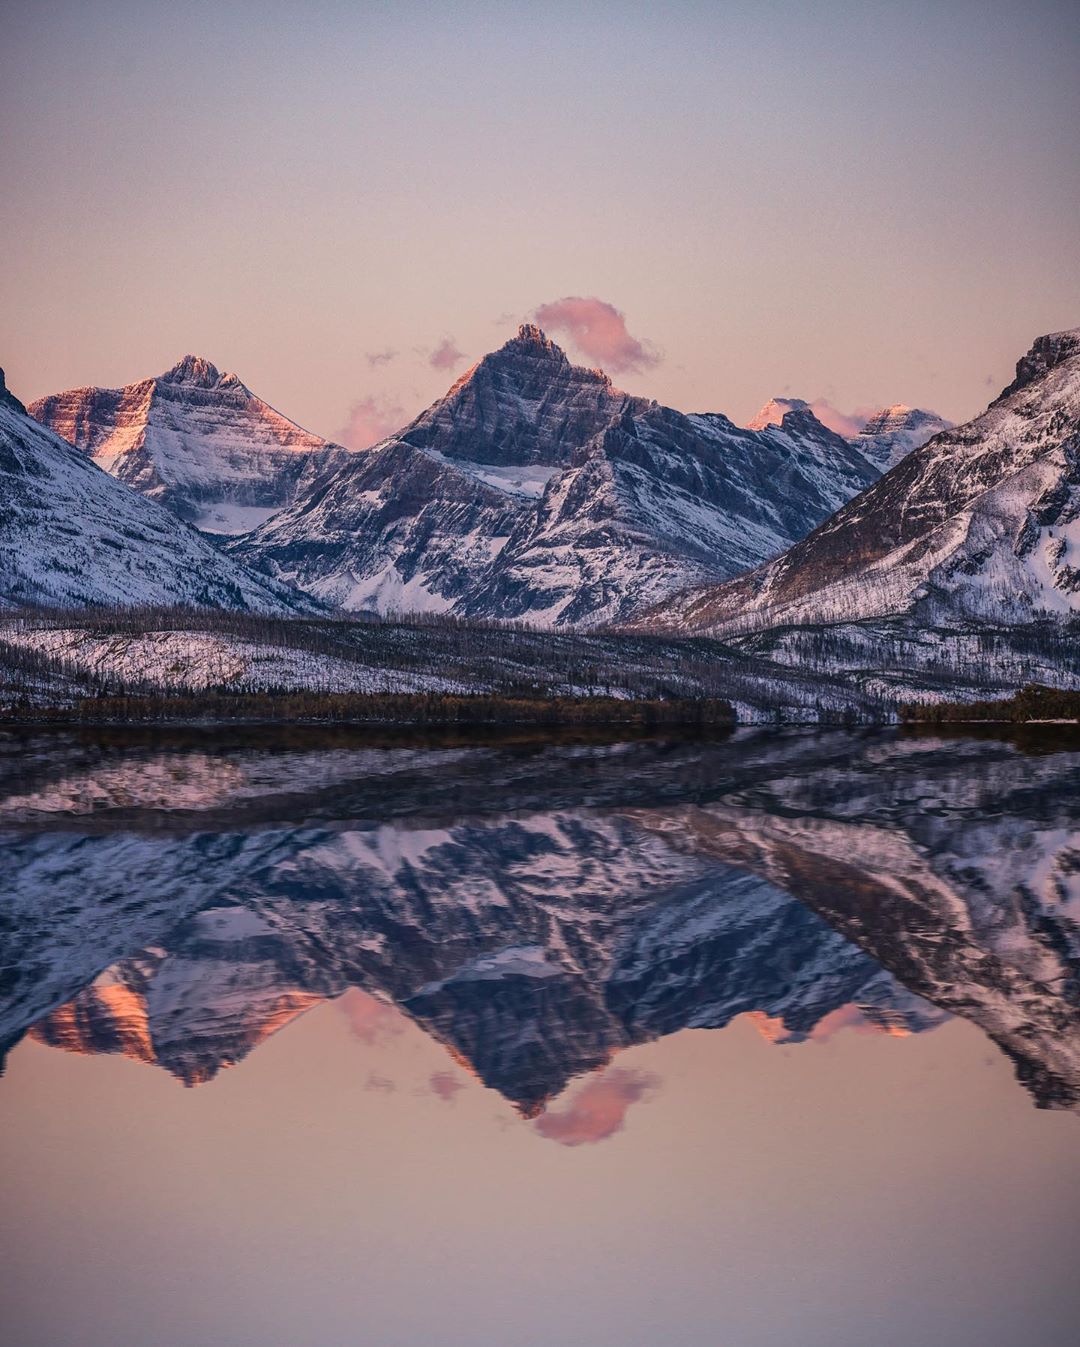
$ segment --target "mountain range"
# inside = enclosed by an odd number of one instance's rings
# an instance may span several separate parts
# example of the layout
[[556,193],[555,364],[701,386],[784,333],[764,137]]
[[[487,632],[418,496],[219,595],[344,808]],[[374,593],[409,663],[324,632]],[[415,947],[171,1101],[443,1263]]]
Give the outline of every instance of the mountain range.
[[687,593],[660,618],[668,626],[729,636],[828,625],[833,628],[888,621],[913,631],[970,626],[997,629],[1070,621],[1080,616],[1080,328],[1040,337],[1017,365],[1015,378],[980,416],[965,425],[941,431],[779,557],[728,584]]
[[874,414],[847,440],[826,427],[804,401],[777,397],[744,429],[718,413],[686,414],[619,390],[602,371],[577,367],[537,326],[526,324],[402,430],[364,451],[348,451],[303,430],[207,361],[189,355],[163,375],[116,389],[82,388],[41,399],[28,411],[6,391],[0,433],[9,449],[10,509],[0,524],[0,592],[8,606],[168,603],[287,612],[439,613],[547,627],[617,627],[718,637],[747,656],[856,680],[871,698],[905,686],[942,691],[982,667],[995,688],[1031,675],[1068,686],[1080,679],[1080,657],[1068,635],[1080,617],[1080,329],[1042,336],[1018,363],[1016,377],[983,414],[962,426],[899,404]]
[[620,621],[690,584],[729,577],[780,551],[877,477],[876,468],[806,411],[790,415],[780,427],[748,432],[719,415],[688,416],[617,390],[602,372],[576,367],[537,327],[525,324],[514,338],[466,373],[446,395],[402,431],[313,483],[290,506],[229,546],[233,556],[345,610],[453,612],[459,616],[525,620],[542,625],[591,625]]

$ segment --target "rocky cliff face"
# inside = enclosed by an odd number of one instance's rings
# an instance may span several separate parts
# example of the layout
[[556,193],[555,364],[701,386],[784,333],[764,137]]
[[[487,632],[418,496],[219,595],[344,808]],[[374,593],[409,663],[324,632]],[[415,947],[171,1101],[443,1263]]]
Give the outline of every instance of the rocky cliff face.
[[170,604],[230,608],[282,613],[305,610],[307,602],[217,551],[157,503],[146,500],[106,474],[81,452],[30,417],[0,379],[0,490],[4,504],[0,516],[0,603],[7,607]]
[[475,365],[437,402],[402,431],[398,438],[416,447],[432,450],[451,459],[482,465],[522,468],[534,465],[550,468],[569,465],[576,450],[624,412],[642,412],[649,404],[646,399],[634,398],[613,387],[610,379],[600,371],[573,366],[563,351],[536,326],[525,323],[516,336]]
[[239,558],[346,609],[447,611],[466,616],[521,618],[543,625],[591,625],[620,620],[687,584],[730,576],[783,548],[876,477],[876,468],[807,412],[790,415],[781,426],[758,432],[741,430],[721,416],[686,416],[619,392],[600,372],[576,368],[538,329],[529,326],[470,371],[442,399],[397,436],[354,458],[298,496],[290,507],[233,545]]
[[838,623],[899,617],[917,626],[963,621],[994,626],[1073,620],[1080,609],[1080,330],[1040,339],[1019,363],[1017,379],[978,419],[938,434],[784,555],[729,585],[688,595],[672,618],[687,629],[732,633],[808,623]]
[[807,412],[789,412],[782,425],[761,433],[744,432],[720,415],[689,416],[655,405],[633,415],[628,411],[578,451],[570,468],[552,479],[535,510],[520,518],[489,573],[476,583],[466,601],[470,613],[550,624],[619,623],[704,577],[736,574],[783,547],[785,538],[802,536],[819,519],[875,475],[865,461]]
[[1080,1099],[1080,1021],[1076,1012],[1080,900],[1076,754],[1023,755],[1005,742],[751,733],[721,745],[550,749],[537,753],[450,750],[260,754],[249,751],[97,757],[83,744],[54,766],[39,746],[34,774],[0,780],[0,820],[9,830],[0,862],[10,918],[0,937],[6,976],[0,1013],[0,1040],[14,1042],[30,1025],[41,1040],[78,1052],[118,1051],[161,1065],[187,1084],[208,1080],[308,1006],[353,986],[399,1007],[527,1113],[623,1047],[687,1027],[721,1027],[742,1013],[757,1013],[774,1039],[799,1042],[842,1006],[890,1033],[931,1029],[947,1013],[969,1018],[1008,1054],[1039,1105],[1072,1108]]
[[345,456],[347,452],[298,427],[249,391],[235,374],[224,374],[208,361],[189,354],[164,374],[116,389],[85,387],[42,398],[30,407],[32,416],[93,458],[104,469],[140,493],[160,502],[181,518],[208,532],[230,534],[249,530],[291,501],[299,487]]

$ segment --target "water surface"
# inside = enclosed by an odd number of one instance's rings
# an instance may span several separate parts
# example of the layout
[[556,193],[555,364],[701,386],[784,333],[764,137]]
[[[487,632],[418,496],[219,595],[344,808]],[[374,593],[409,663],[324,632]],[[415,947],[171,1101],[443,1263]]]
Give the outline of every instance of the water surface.
[[884,732],[743,731],[713,743],[368,741],[327,733],[29,734],[0,741],[0,1042],[6,1045],[0,1286],[10,1340],[29,1347],[304,1347],[524,1344],[954,1347],[1072,1346],[1080,1326],[1074,1255],[1080,1230],[1080,744],[1051,728],[1024,741]]

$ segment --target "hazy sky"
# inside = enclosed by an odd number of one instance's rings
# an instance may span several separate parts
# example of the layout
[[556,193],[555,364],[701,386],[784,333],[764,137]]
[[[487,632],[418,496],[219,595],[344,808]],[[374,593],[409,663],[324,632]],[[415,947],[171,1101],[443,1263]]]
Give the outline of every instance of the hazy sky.
[[[742,422],[772,395],[825,398],[843,409],[906,400],[961,419],[983,408],[1035,334],[1080,323],[1080,5],[1008,0],[740,0],[730,3],[466,4],[308,0],[286,4],[135,0],[1,1],[0,363],[24,400],[79,383],[119,384],[162,371],[188,350],[207,356],[306,426],[330,437],[413,414],[537,309],[564,321],[564,337],[592,319],[592,347],[614,352],[617,383],[687,410],[722,410]],[[565,299],[597,299],[625,315],[626,334],[606,309],[559,305]]]

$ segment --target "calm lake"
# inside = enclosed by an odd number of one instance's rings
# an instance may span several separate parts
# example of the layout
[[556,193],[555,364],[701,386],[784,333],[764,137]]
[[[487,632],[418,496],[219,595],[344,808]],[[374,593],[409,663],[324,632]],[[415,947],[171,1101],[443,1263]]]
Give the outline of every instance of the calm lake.
[[0,1183],[0,1289],[5,1341],[15,1347],[1023,1347],[1075,1347],[1080,1319],[1080,738],[1048,725],[1019,738],[882,731],[743,730],[706,743],[366,738],[328,731],[29,732],[0,738]]

